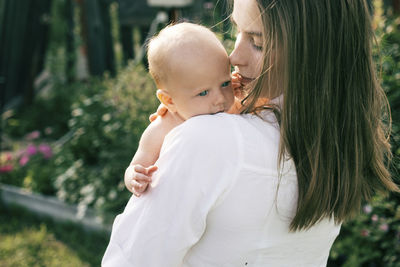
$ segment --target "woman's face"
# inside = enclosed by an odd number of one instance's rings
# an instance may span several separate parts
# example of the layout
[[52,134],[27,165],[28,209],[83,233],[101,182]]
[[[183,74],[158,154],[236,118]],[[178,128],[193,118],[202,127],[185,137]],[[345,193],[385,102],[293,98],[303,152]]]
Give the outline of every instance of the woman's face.
[[244,84],[248,83],[258,77],[261,73],[263,60],[263,54],[262,21],[259,9],[255,0],[234,0],[234,3],[232,15],[232,20],[237,30],[237,37],[234,49],[230,56],[231,64],[235,66],[235,70],[242,76],[242,83]]

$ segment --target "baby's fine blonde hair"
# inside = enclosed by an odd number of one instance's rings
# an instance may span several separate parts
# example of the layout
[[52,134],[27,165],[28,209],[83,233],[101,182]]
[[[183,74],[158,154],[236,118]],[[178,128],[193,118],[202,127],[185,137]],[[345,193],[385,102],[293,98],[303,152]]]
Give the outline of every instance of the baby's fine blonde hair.
[[179,57],[183,57],[188,60],[190,60],[189,56],[206,50],[203,48],[224,49],[224,47],[213,32],[206,27],[196,24],[184,22],[181,23],[170,25],[161,30],[158,34],[151,39],[148,44],[147,50],[149,66],[149,71],[159,88],[165,85],[168,79],[169,73],[168,71],[174,67],[174,58]]

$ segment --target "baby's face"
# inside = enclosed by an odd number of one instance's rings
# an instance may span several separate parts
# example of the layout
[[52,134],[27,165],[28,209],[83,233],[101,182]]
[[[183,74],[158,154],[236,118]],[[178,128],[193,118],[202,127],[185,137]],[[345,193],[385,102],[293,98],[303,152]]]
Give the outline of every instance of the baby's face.
[[171,96],[177,111],[180,116],[185,120],[194,116],[206,114],[213,114],[228,111],[233,104],[234,100],[233,90],[231,84],[231,76],[229,59],[225,51],[221,48],[216,48],[209,51],[199,51],[190,55],[186,55],[175,59],[177,68],[168,72],[172,74],[168,77],[167,89]]

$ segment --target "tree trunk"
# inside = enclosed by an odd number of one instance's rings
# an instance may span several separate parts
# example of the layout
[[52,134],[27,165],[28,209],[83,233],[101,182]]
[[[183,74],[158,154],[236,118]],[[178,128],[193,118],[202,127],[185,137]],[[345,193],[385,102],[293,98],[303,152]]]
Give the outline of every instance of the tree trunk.
[[75,60],[76,56],[75,56],[74,33],[74,2],[70,0],[66,0],[65,13],[65,18],[67,22],[66,45],[66,73],[67,83],[71,83],[74,79],[75,67],[74,69]]
[[26,104],[32,103],[34,94],[33,81],[37,74],[43,69],[45,53],[47,47],[48,35],[48,22],[51,0],[43,0],[38,2],[26,1],[4,0],[1,5],[1,11],[0,38],[2,41],[0,43],[0,82],[2,98],[2,107],[9,101],[17,96],[21,96]]
[[400,14],[400,0],[392,0],[392,4],[394,13],[396,14]]
[[133,59],[134,57],[134,51],[133,32],[133,27],[128,25],[121,25],[120,28],[120,35],[122,48],[123,54],[123,65],[127,65],[128,60]]
[[114,53],[113,48],[113,43],[111,33],[111,27],[109,11],[109,1],[105,0],[83,0],[82,21],[84,38],[82,39],[86,40],[87,48],[88,62],[90,74],[98,76],[102,75],[106,71],[110,71],[111,75],[115,75]]

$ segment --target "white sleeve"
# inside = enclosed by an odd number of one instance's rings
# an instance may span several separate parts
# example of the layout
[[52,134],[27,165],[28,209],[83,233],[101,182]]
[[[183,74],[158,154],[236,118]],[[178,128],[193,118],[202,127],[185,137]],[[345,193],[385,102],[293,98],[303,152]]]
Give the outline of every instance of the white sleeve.
[[240,144],[238,136],[239,132],[230,114],[198,116],[187,121],[173,130],[166,138],[159,159],[156,164],[160,169],[153,175],[153,182],[148,192],[138,199],[134,197],[129,201],[123,213],[117,217],[114,223],[109,244],[102,261],[102,266],[136,266],[141,267],[180,266],[188,250],[199,241],[206,227],[206,220],[208,212],[219,202],[228,191],[238,176],[241,155]]

